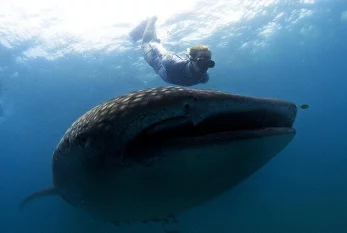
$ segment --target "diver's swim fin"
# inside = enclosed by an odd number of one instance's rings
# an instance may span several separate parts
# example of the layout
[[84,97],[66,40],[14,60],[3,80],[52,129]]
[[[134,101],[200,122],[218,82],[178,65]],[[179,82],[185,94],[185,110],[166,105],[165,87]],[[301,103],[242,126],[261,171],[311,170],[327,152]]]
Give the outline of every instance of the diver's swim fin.
[[42,190],[41,190],[32,194],[28,196],[24,199],[21,202],[19,206],[20,209],[24,208],[28,203],[37,198],[44,197],[44,196],[59,195],[57,190],[53,187],[49,188],[46,189]]
[[144,31],[145,31],[147,25],[148,19],[143,20],[137,27],[135,27],[129,34],[129,36],[132,38],[133,42],[137,42],[137,41],[142,39]]

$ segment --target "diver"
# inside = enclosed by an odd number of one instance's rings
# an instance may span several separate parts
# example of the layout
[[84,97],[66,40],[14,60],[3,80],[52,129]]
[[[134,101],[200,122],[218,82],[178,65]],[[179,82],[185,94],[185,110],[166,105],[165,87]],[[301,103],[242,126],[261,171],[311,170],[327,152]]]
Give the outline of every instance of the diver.
[[142,39],[141,49],[145,60],[164,81],[171,84],[183,86],[192,86],[201,83],[203,84],[208,82],[209,78],[208,69],[215,67],[215,62],[211,58],[212,53],[206,45],[196,45],[186,51],[187,58],[182,57],[165,49],[160,42],[160,39],[157,38],[155,24],[157,20],[157,15],[143,21],[129,33],[129,36],[136,42]]

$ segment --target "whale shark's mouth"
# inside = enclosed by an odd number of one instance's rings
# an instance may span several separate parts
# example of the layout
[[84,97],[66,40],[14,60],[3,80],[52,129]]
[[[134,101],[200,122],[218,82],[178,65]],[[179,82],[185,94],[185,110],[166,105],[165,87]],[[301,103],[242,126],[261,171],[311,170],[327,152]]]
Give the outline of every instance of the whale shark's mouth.
[[264,129],[281,129],[280,133],[284,133],[286,128],[291,134],[294,129],[292,129],[294,118],[292,114],[282,114],[269,110],[259,109],[245,112],[227,112],[214,115],[206,118],[197,124],[194,124],[192,120],[187,116],[183,116],[170,118],[152,125],[144,130],[130,143],[131,147],[139,147],[140,145],[156,143],[173,140],[180,138],[199,138],[230,134],[234,135],[236,137],[246,137],[263,136],[260,132],[269,133]]

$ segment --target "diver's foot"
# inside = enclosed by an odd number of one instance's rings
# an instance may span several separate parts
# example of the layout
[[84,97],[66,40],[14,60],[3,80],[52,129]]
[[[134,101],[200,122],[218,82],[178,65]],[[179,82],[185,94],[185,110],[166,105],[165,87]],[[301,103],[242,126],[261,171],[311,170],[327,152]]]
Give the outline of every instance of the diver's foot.
[[132,38],[133,42],[136,42],[142,39],[144,32],[146,28],[147,24],[149,20],[150,19],[146,19],[144,20],[129,33],[129,36]]
[[158,18],[157,16],[154,16],[150,17],[147,21],[147,26],[145,26],[149,29],[147,30],[153,30],[155,26],[154,26]]
[[157,16],[153,16],[149,18],[149,21],[153,22],[153,23],[157,21],[158,17]]
[[146,27],[153,28],[154,26],[154,25],[156,22],[158,18],[157,16],[153,16],[151,17],[147,20],[147,24],[148,26]]
[[160,40],[157,38],[156,33],[155,24],[158,18],[157,16],[153,16],[149,18],[147,22],[146,28],[143,34],[143,38],[142,39],[143,43],[146,43],[151,41],[155,41],[159,43],[160,43]]

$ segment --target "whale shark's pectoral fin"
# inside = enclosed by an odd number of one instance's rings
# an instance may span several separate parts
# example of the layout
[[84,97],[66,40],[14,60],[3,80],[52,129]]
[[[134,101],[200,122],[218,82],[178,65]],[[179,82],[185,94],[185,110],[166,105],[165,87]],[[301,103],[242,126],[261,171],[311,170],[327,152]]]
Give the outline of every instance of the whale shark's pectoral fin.
[[19,206],[20,209],[23,209],[27,204],[35,199],[46,196],[59,195],[58,191],[53,187],[49,187],[51,188],[44,189],[36,192],[28,196],[22,200]]

